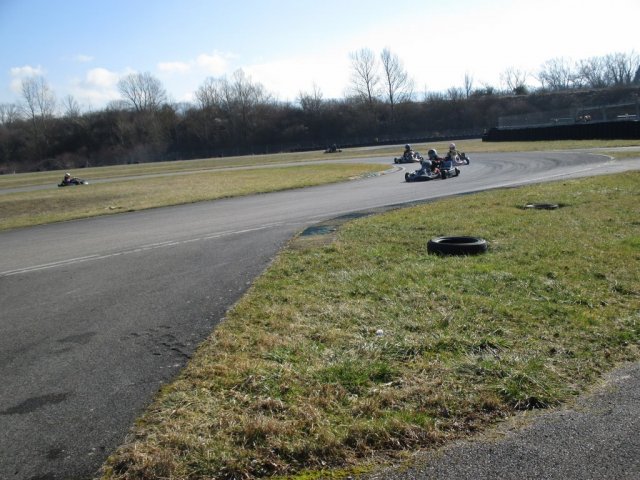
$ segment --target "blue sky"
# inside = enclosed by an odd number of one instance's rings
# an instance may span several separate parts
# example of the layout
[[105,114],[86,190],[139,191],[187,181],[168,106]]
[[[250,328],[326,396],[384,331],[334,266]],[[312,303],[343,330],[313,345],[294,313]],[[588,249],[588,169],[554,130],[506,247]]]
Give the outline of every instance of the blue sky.
[[558,57],[576,60],[618,52],[640,52],[639,22],[640,0],[541,0],[535,1],[477,0],[280,0],[98,0],[0,0],[0,103],[20,102],[19,85],[24,76],[43,75],[59,99],[71,94],[83,108],[103,108],[109,100],[119,99],[116,84],[119,78],[131,72],[148,72],[160,79],[173,101],[188,101],[207,77],[221,77],[241,68],[254,81],[260,83],[279,100],[294,101],[300,92],[309,92],[316,86],[326,98],[341,98],[349,84],[350,70],[349,53],[365,47],[378,53],[385,47],[398,55],[415,84],[415,91],[444,91],[450,87],[462,87],[465,74],[472,76],[475,86],[491,85],[500,88],[500,76],[508,67],[535,73],[545,61]]

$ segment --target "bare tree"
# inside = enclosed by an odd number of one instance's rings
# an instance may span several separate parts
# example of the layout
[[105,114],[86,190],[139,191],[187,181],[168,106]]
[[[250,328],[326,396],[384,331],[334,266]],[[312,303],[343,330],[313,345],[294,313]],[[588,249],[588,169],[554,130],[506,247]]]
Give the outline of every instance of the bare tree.
[[21,109],[25,117],[30,120],[33,145],[32,146],[37,157],[42,157],[48,142],[47,128],[54,115],[56,104],[55,95],[42,75],[23,79],[21,83],[21,90],[23,101],[21,105]]
[[604,57],[604,66],[609,84],[618,86],[623,85],[629,85],[633,82],[635,73],[640,66],[640,57],[634,50],[628,54],[620,52],[608,55]]
[[119,90],[125,101],[127,101],[134,110],[141,112],[157,111],[167,100],[167,95],[165,90],[160,81],[148,72],[144,73],[132,73],[122,78],[117,85]]
[[582,85],[593,88],[604,88],[609,85],[605,66],[604,57],[591,57],[591,58],[580,60],[578,63],[578,75]]
[[391,108],[391,115],[393,119],[396,104],[407,99],[411,96],[413,85],[398,56],[394,54],[386,47],[381,54],[381,61],[383,72],[383,79],[386,91],[386,97]]
[[321,91],[318,86],[314,82],[313,87],[311,92],[300,92],[298,97],[298,101],[302,109],[306,112],[317,113],[321,110],[323,99],[323,95]]
[[380,76],[378,72],[378,66],[375,55],[370,49],[364,48],[358,51],[350,53],[352,71],[351,82],[352,88],[356,95],[372,105],[379,94],[380,86]]
[[37,76],[24,79],[21,83],[21,90],[23,101],[21,106],[24,114],[33,121],[35,118],[48,119],[53,117],[55,111],[56,101],[55,96],[43,76]]
[[22,117],[18,105],[11,103],[4,103],[0,105],[0,125],[10,125]]
[[447,99],[453,101],[459,101],[464,99],[465,97],[465,92],[462,88],[458,87],[449,87],[451,88],[447,89],[446,96]]
[[80,105],[72,95],[68,95],[63,98],[62,103],[64,110],[64,116],[68,118],[78,118],[80,115]]
[[473,76],[466,72],[464,76],[464,80],[463,87],[466,99],[467,98],[469,98],[473,90],[473,86],[474,80]]
[[209,109],[220,106],[222,102],[222,95],[221,91],[222,87],[222,80],[211,77],[208,77],[200,87],[196,90],[195,95],[197,102],[201,109]]
[[239,69],[233,73],[231,80],[222,79],[220,86],[221,102],[222,108],[235,131],[240,137],[243,142],[246,142],[248,137],[250,128],[255,118],[258,106],[267,103],[271,100],[271,96],[267,93],[262,84],[253,82],[250,77],[246,76],[243,70]]
[[538,78],[543,87],[552,90],[564,90],[573,88],[578,77],[574,71],[569,59],[568,59],[562,57],[549,60],[543,64],[539,73]]
[[513,67],[508,67],[500,76],[501,82],[505,85],[507,90],[511,93],[517,94],[523,94],[527,92],[526,83],[528,73],[522,70],[517,69]]

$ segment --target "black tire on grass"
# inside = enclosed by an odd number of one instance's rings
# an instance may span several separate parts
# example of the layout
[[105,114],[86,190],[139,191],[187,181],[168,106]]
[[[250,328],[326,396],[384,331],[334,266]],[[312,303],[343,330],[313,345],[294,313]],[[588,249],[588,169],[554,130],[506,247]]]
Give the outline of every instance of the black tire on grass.
[[533,203],[525,205],[525,209],[538,209],[551,210],[559,208],[559,204],[545,203]]
[[464,236],[452,236],[448,237],[437,237],[430,240],[427,245],[427,249],[429,253],[444,255],[474,255],[483,253],[487,251],[488,247],[486,240],[478,237]]

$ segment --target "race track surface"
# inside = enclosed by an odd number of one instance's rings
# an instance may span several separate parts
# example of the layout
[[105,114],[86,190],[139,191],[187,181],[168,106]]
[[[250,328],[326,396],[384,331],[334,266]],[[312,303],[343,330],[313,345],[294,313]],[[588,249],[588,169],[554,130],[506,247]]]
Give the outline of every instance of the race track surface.
[[[386,174],[332,185],[158,209],[0,232],[0,373],[2,380],[0,401],[0,479],[91,479],[109,453],[123,441],[129,428],[162,384],[173,378],[187,362],[197,345],[209,334],[293,234],[317,222],[348,213],[489,189],[640,168],[640,160],[617,161],[583,152],[546,152],[513,154],[476,154],[457,178],[410,184],[404,182],[404,174],[386,158],[357,159],[379,163]],[[410,171],[418,165],[403,165]]]

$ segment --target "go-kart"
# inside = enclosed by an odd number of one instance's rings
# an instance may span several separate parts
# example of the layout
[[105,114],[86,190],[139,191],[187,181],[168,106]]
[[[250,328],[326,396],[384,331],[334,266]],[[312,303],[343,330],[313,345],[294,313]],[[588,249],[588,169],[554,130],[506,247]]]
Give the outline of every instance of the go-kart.
[[460,170],[454,166],[452,161],[444,160],[437,165],[432,167],[430,166],[424,167],[413,172],[405,172],[405,182],[414,182],[427,181],[437,179],[445,179],[460,175]]
[[59,182],[58,187],[74,186],[79,185],[85,185],[89,184],[89,182],[83,179],[77,178],[72,178],[65,182],[64,179],[60,184]]
[[460,170],[454,166],[454,161],[445,159],[446,160],[442,161],[438,168],[440,172],[440,178],[445,179],[453,177],[456,177],[460,175]]
[[406,152],[400,157],[395,157],[394,159],[394,163],[399,164],[410,163],[414,163],[419,162],[423,160],[423,157],[418,153],[420,152],[412,152],[410,153]]
[[428,169],[420,169],[413,172],[405,172],[405,182],[419,182],[432,180],[440,178],[440,172],[438,169],[434,170]]
[[464,152],[457,155],[456,155],[452,158],[451,159],[448,155],[446,158],[451,160],[454,166],[469,165],[470,163],[470,159]]

